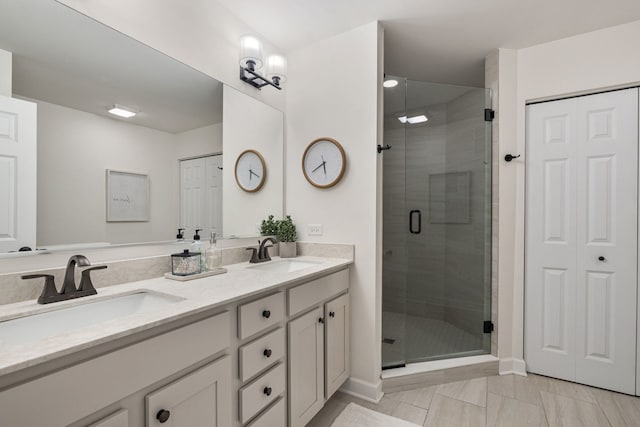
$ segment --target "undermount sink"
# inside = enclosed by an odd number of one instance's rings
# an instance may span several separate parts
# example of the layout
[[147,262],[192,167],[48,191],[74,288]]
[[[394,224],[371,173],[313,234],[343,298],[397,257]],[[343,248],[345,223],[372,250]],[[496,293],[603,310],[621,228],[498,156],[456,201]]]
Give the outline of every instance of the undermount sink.
[[103,299],[84,302],[69,306],[0,322],[0,344],[18,345],[32,342],[85,329],[88,326],[119,318],[123,316],[148,312],[163,308],[183,300],[183,298],[146,291],[142,291],[134,293],[110,297]]
[[293,272],[314,266],[319,264],[315,262],[296,260],[291,260],[286,260],[272,261],[261,264],[256,265],[249,268],[265,271],[279,273],[289,273]]

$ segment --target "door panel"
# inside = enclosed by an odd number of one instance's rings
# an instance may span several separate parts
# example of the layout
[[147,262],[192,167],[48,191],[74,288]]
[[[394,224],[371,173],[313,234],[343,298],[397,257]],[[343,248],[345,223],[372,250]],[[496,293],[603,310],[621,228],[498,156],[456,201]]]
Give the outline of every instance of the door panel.
[[577,216],[577,270],[579,279],[577,284],[576,381],[631,394],[635,392],[637,255],[637,232],[638,104],[638,89],[629,89],[579,98],[577,115],[578,125],[578,211],[587,213]]
[[527,202],[526,255],[527,259],[525,297],[525,356],[528,370],[568,380],[575,380],[575,256],[576,234],[575,224],[576,210],[576,142],[575,98],[551,103],[534,105],[527,108]]
[[527,186],[525,322],[525,356],[529,371],[627,393],[635,393],[637,277],[638,127],[638,89],[624,90],[527,106]]
[[24,245],[36,249],[36,149],[37,145],[36,136],[36,104],[29,102],[8,97],[0,96],[0,252],[16,251]]

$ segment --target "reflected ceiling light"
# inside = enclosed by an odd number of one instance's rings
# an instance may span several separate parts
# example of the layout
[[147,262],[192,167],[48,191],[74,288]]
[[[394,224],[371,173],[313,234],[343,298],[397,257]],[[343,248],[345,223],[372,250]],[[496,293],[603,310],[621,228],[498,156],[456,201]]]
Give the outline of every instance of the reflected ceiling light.
[[267,58],[266,65],[266,76],[261,75],[258,71],[263,65],[263,55],[262,42],[258,39],[249,35],[244,35],[240,41],[240,79],[256,88],[260,89],[265,86],[269,85],[281,90],[281,84],[286,81],[286,74],[287,66],[286,59],[280,55],[272,55]]
[[401,123],[406,124],[404,123],[414,124],[423,123],[428,121],[428,119],[426,115],[422,114],[423,115],[410,116],[412,117],[402,116],[398,117],[398,119]]
[[114,105],[109,106],[107,110],[109,113],[117,116],[125,118],[129,118],[133,117],[139,112],[135,110],[135,109],[117,104],[112,104]]
[[390,80],[386,80],[383,82],[383,86],[386,88],[392,88],[398,85],[398,81],[394,79],[388,79]]

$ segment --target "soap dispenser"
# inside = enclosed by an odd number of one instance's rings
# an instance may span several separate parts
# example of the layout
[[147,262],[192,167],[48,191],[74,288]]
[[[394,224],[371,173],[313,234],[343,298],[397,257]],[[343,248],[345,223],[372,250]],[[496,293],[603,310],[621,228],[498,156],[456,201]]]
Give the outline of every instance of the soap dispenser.
[[210,246],[206,250],[205,254],[206,270],[212,270],[218,269],[222,266],[221,250],[217,247],[216,232],[212,230],[210,240]]
[[184,233],[185,229],[183,228],[179,228],[176,237],[177,242],[183,242],[184,240]]
[[193,238],[193,243],[190,245],[189,252],[194,253],[200,254],[200,262],[201,272],[205,272],[205,257],[203,251],[199,233],[202,229],[196,229]]

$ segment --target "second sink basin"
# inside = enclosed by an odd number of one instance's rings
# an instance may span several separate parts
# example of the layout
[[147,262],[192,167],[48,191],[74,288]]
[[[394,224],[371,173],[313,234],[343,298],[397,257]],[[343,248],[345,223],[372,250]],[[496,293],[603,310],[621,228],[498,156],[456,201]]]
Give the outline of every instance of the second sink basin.
[[319,264],[315,262],[289,259],[288,260],[284,260],[265,262],[264,264],[260,264],[250,267],[250,268],[258,270],[273,272],[278,273],[288,273],[300,270],[314,266]]
[[146,291],[142,291],[134,293],[109,297],[98,300],[91,300],[77,304],[0,322],[0,344],[18,345],[33,342],[54,336],[82,330],[88,326],[129,315],[147,312],[162,308],[183,300],[182,298]]

